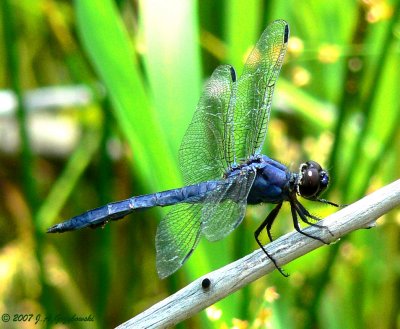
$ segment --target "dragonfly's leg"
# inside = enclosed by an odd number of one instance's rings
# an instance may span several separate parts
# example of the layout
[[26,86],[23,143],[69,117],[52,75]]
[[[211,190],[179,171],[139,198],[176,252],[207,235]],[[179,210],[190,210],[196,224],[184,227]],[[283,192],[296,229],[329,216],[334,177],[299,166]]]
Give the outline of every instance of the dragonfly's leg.
[[312,226],[319,227],[317,228],[325,229],[329,232],[331,236],[334,236],[332,232],[330,231],[328,227],[321,225],[316,224],[309,221],[308,221],[307,217],[311,218],[315,220],[322,220],[319,218],[309,213],[307,209],[299,202],[296,200],[294,201],[298,214],[299,214],[302,221]]
[[318,198],[312,201],[317,201],[322,203],[331,205],[332,206],[342,208],[342,207],[346,207],[348,205],[340,205],[333,202],[329,201],[325,199],[320,199]]
[[329,244],[322,239],[309,234],[302,231],[299,225],[298,219],[297,216],[297,212],[302,220],[305,221],[306,217],[302,212],[298,211],[298,209],[293,201],[290,201],[291,210],[294,227],[298,232],[308,237],[319,241],[325,244]]
[[266,223],[266,230],[269,238],[272,243],[273,239],[271,233],[271,229],[274,222],[281,208],[282,204],[283,203],[280,203],[272,210],[264,221],[262,225],[265,223]]
[[[298,200],[294,200],[295,205],[298,210],[298,212],[302,212],[304,215],[317,221],[321,220],[322,219],[316,216],[311,214]],[[311,225],[317,225],[313,223],[311,223],[305,222]]]
[[272,242],[272,238],[270,233],[270,229],[282,205],[282,203],[280,203],[274,208],[263,222],[257,229],[254,234],[256,242],[266,255],[272,262],[277,269],[284,277],[288,277],[289,275],[283,271],[283,269],[279,267],[274,258],[267,252],[259,238],[260,235],[264,228],[267,228],[268,237]]
[[255,232],[256,240],[258,240],[259,235],[260,235],[264,228],[266,228],[267,233],[270,240],[272,243],[273,239],[270,231],[272,226],[272,225],[278,214],[282,205],[282,203],[280,203],[269,213],[267,217],[261,224],[257,229]]

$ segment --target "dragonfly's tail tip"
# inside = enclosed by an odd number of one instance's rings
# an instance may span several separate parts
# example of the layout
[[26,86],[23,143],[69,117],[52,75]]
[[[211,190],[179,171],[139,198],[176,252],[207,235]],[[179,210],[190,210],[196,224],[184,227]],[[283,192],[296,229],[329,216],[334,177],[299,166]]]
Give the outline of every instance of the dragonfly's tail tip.
[[58,233],[62,232],[59,227],[59,224],[55,224],[57,225],[54,225],[47,229],[46,233]]

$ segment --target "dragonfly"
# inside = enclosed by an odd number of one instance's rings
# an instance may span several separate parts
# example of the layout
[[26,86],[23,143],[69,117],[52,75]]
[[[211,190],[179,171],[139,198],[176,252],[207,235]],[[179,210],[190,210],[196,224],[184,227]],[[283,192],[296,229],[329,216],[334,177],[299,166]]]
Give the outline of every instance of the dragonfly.
[[261,153],[267,131],[274,89],[283,63],[288,44],[289,34],[289,26],[285,20],[276,20],[266,28],[247,59],[241,77],[237,79],[235,69],[230,65],[219,65],[205,84],[192,120],[183,138],[179,151],[179,166],[183,177],[184,187],[140,196],[135,196],[125,200],[114,202],[86,212],[48,228],[48,233],[59,233],[89,227],[93,228],[102,227],[109,222],[121,219],[136,210],[158,206],[172,206],[171,210],[159,223],[156,234],[156,259],[157,271],[160,278],[168,277],[182,266],[193,252],[203,236],[210,241],[216,241],[224,238],[243,222],[247,206],[263,203],[276,204],[273,209],[253,234],[257,243],[281,274],[287,275],[264,246],[259,236],[265,231],[272,242],[271,228],[284,202],[289,202],[294,226],[297,231],[306,236],[326,244],[327,242],[302,230],[298,218],[307,224],[326,229],[332,234],[327,227],[316,224],[319,218],[313,215],[298,201],[298,196],[338,207],[335,203],[320,198],[320,194],[328,188],[329,174],[316,161],[308,161],[300,165],[298,172],[292,172],[285,165]]

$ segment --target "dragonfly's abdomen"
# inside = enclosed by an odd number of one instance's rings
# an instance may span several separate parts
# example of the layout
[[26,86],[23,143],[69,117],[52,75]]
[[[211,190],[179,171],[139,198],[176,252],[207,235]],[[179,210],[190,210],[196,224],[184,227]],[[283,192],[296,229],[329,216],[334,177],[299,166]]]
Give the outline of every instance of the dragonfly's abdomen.
[[209,181],[176,189],[145,195],[133,197],[122,201],[114,202],[98,208],[90,210],[80,215],[74,217],[68,220],[53,226],[48,229],[49,233],[63,232],[80,229],[89,226],[93,228],[105,225],[108,221],[120,219],[138,209],[142,209],[157,206],[168,206],[183,202],[190,203],[200,202],[206,197],[208,193],[216,188],[219,183],[218,181]]
[[265,157],[257,170],[257,174],[254,182],[247,199],[248,204],[271,203],[279,203],[287,199],[288,187],[291,174],[284,165],[274,160]]

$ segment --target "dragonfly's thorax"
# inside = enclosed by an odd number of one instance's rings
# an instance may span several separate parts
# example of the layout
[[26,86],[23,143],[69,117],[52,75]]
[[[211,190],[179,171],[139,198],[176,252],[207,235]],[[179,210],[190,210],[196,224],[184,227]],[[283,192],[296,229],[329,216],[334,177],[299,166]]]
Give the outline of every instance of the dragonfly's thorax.
[[264,155],[249,165],[257,169],[256,177],[247,199],[248,204],[256,204],[264,202],[269,203],[279,203],[288,199],[295,189],[296,175],[288,170],[287,167],[280,163]]

